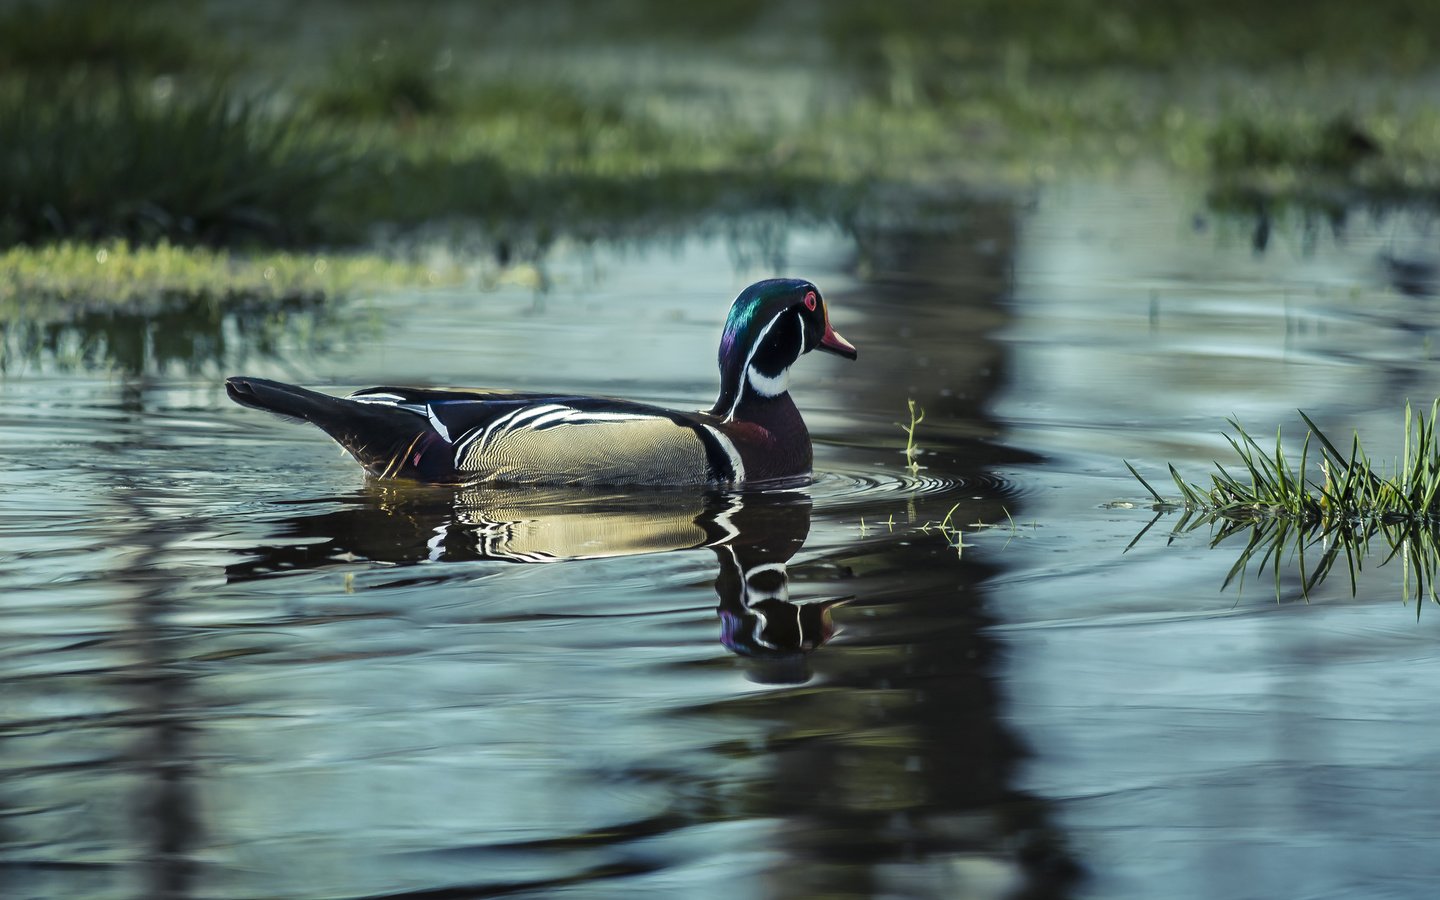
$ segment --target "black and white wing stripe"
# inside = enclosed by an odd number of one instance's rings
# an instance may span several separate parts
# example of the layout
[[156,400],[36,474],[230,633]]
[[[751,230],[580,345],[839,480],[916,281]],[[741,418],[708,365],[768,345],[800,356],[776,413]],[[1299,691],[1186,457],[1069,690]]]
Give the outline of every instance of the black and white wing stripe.
[[587,484],[677,484],[740,483],[745,479],[744,464],[734,443],[713,425],[686,414],[626,401],[551,395],[432,391],[377,388],[351,395],[354,401],[402,409],[424,419],[434,433],[452,446],[454,471],[468,479],[530,483]]

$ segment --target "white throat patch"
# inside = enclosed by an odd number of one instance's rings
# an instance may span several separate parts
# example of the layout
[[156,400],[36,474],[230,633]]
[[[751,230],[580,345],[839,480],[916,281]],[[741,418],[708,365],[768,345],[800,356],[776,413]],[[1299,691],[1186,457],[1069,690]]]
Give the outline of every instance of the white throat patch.
[[[758,396],[769,398],[785,393],[789,388],[790,369],[789,365],[775,376],[767,376],[760,372],[752,364],[747,366],[746,375],[748,383]],[[805,349],[806,325],[805,318],[801,315],[798,319],[800,326],[800,344],[796,359],[803,355]],[[779,315],[771,324],[780,319]],[[770,329],[767,325],[766,332]]]
[[790,366],[784,369],[774,377],[764,375],[752,365],[747,368],[747,378],[749,386],[759,396],[768,398],[778,396],[788,390],[790,374]]
[[[785,311],[771,319],[760,332],[748,353],[744,370],[744,383],[737,386],[735,396],[725,417],[726,422],[733,419],[735,412],[744,396],[746,385],[760,397],[769,398],[781,395],[788,390],[789,380],[789,370],[788,366],[775,376],[767,376],[757,370],[752,363],[756,352],[762,344],[773,326],[784,316],[792,313]],[[802,315],[799,319],[800,327],[800,344],[796,359],[805,352],[806,326],[805,320]]]

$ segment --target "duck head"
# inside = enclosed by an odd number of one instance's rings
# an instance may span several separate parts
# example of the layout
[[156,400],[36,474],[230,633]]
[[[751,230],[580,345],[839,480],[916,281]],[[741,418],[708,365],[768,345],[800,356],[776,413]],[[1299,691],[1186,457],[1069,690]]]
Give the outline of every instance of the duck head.
[[818,348],[854,360],[858,350],[831,327],[824,299],[813,283],[798,279],[768,279],[747,287],[734,301],[723,330],[718,355],[721,381],[719,395],[711,413],[725,419],[732,419],[743,404],[777,397],[788,392],[789,369],[802,354]]

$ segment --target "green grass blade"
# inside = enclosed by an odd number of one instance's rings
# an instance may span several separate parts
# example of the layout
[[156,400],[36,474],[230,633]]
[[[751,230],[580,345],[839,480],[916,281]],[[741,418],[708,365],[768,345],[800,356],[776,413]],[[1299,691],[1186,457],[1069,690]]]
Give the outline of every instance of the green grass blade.
[[1167,504],[1164,499],[1136,469],[1129,461],[1121,460],[1131,473],[1155,500],[1159,504]]

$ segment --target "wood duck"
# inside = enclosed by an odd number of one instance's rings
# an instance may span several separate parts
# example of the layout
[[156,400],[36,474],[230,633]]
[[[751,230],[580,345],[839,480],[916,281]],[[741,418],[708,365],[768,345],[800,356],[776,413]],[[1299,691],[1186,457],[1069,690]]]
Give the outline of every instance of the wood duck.
[[274,381],[243,376],[226,379],[227,394],[238,403],[311,422],[335,439],[375,478],[446,483],[481,482],[576,485],[697,485],[736,486],[799,479],[810,475],[812,454],[808,431],[788,391],[790,368],[802,354],[818,348],[854,360],[857,349],[832,328],[824,299],[813,283],[795,279],[770,279],[749,286],[733,301],[719,345],[720,391],[709,411],[685,412],[616,399],[554,394],[375,387],[341,398]]

